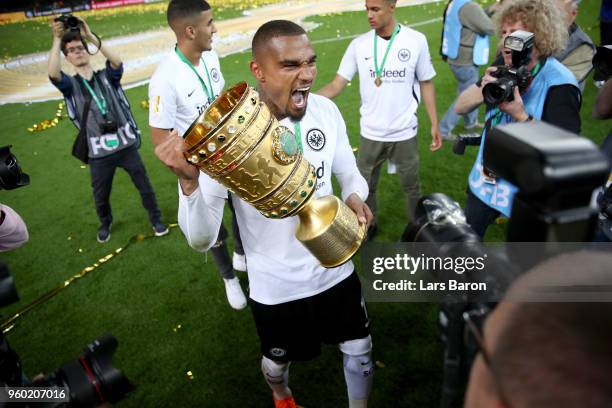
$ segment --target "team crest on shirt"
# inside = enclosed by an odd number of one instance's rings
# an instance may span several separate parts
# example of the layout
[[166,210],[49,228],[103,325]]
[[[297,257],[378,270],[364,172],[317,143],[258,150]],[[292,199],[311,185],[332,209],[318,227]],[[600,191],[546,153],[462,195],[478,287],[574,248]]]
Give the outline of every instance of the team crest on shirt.
[[275,357],[282,357],[286,355],[286,350],[279,348],[274,347],[270,349],[270,354]]
[[212,68],[211,73],[211,77],[214,82],[219,82],[220,78],[219,72],[216,68]]
[[409,50],[404,48],[398,51],[398,56],[399,60],[403,62],[407,62],[410,58],[411,55]]
[[309,130],[306,136],[306,141],[309,147],[314,150],[318,151],[322,150],[326,142],[326,138],[324,133],[320,129],[314,128]]

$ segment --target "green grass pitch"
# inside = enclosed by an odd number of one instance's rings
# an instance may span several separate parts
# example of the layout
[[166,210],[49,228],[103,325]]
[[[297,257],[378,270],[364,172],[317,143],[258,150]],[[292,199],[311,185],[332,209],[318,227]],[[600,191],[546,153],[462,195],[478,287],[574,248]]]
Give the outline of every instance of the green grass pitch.
[[[139,387],[120,407],[271,407],[271,395],[259,370],[259,346],[250,311],[233,311],[226,302],[223,285],[211,260],[189,248],[178,228],[165,237],[144,240],[19,320],[7,338],[21,356],[25,372],[31,376],[39,372],[49,372],[78,355],[87,342],[109,331],[120,340],[114,363]],[[32,181],[29,187],[0,193],[0,201],[16,209],[28,224],[31,242],[17,250],[2,254],[1,259],[9,264],[22,300],[1,311],[6,318],[37,297],[125,243],[134,234],[151,232],[136,190],[124,172],[117,172],[111,200],[115,219],[111,241],[103,246],[94,241],[98,224],[92,200],[89,173],[69,153],[76,131],[68,120],[45,132],[28,133],[28,126],[53,116],[58,102],[0,106],[0,145],[12,144],[14,152]],[[384,363],[376,370],[371,407],[436,407],[441,381],[442,346],[438,339],[435,304],[375,303],[369,305],[373,334],[375,360]],[[347,406],[340,351],[328,346],[318,360],[291,365],[290,384],[299,404],[307,408],[321,408]],[[424,193],[442,191],[464,204],[467,174],[476,154],[473,148],[463,157],[452,154],[450,143],[434,155],[429,150],[429,123],[423,107],[419,109],[421,176]],[[176,222],[177,190],[175,177],[155,158],[148,134],[148,114],[139,104],[146,98],[147,89],[145,85],[127,92],[143,134],[141,152],[166,222]],[[397,241],[406,223],[398,177],[383,174],[379,189],[380,231],[376,241]],[[436,72],[437,106],[440,119],[455,96],[456,83],[449,69],[438,55],[441,21],[417,27],[427,35]],[[315,41],[357,34],[369,29],[363,11],[311,18],[321,25],[309,35]],[[319,75],[313,89],[318,89],[333,77],[350,39],[316,43]],[[359,104],[358,85],[356,81],[336,101],[346,121],[353,146],[357,145],[359,130]],[[592,120],[590,114],[596,90],[588,80],[582,110],[583,134],[599,144],[609,129],[609,124]],[[248,71],[249,52],[223,58],[222,67],[228,85],[243,80],[252,80]],[[397,9],[399,22],[413,23],[441,16],[443,3]],[[583,1],[579,22],[593,39],[598,41],[598,5]],[[93,26],[101,32],[113,33],[112,19],[101,19]],[[24,50],[43,50],[50,46],[50,35],[39,43],[22,45]],[[503,226],[494,226],[487,237],[492,240],[503,240]],[[9,37],[28,34],[13,27]]]

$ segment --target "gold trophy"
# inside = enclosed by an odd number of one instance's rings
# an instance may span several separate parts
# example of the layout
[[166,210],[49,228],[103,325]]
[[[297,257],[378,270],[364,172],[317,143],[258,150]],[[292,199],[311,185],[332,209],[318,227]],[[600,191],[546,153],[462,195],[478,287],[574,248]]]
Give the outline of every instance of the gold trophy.
[[195,121],[185,133],[184,140],[188,147],[185,157],[191,163],[257,209],[268,218],[286,218],[297,214],[300,220],[296,236],[319,261],[322,266],[329,268],[341,265],[349,260],[358,249],[365,235],[365,225],[359,225],[357,217],[350,208],[335,196],[331,195],[312,200],[317,180],[314,167],[304,158],[294,134],[286,127],[279,124],[264,102],[260,101],[258,92],[242,81],[220,95]]

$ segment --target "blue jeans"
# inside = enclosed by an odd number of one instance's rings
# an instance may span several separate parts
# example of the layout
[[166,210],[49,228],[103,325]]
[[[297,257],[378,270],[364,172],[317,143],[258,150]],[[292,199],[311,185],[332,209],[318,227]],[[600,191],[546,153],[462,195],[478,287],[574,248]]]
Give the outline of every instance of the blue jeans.
[[[478,81],[478,67],[473,65],[471,66],[461,66],[452,64],[448,64],[458,82],[457,91],[457,96],[470,86]],[[460,117],[455,111],[456,98],[444,115],[440,123],[440,131],[442,135],[449,135],[459,121]],[[476,124],[478,117],[478,109],[474,109],[473,111],[465,115],[462,115],[464,119],[464,126],[467,128],[472,127]]]

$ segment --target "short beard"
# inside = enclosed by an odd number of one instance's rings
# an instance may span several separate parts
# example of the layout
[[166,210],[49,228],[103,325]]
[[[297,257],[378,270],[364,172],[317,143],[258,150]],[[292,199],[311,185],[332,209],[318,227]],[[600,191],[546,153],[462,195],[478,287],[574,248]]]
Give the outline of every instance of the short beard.
[[307,104],[305,108],[300,114],[296,115],[288,114],[289,118],[293,121],[299,121],[305,116],[307,108]]

